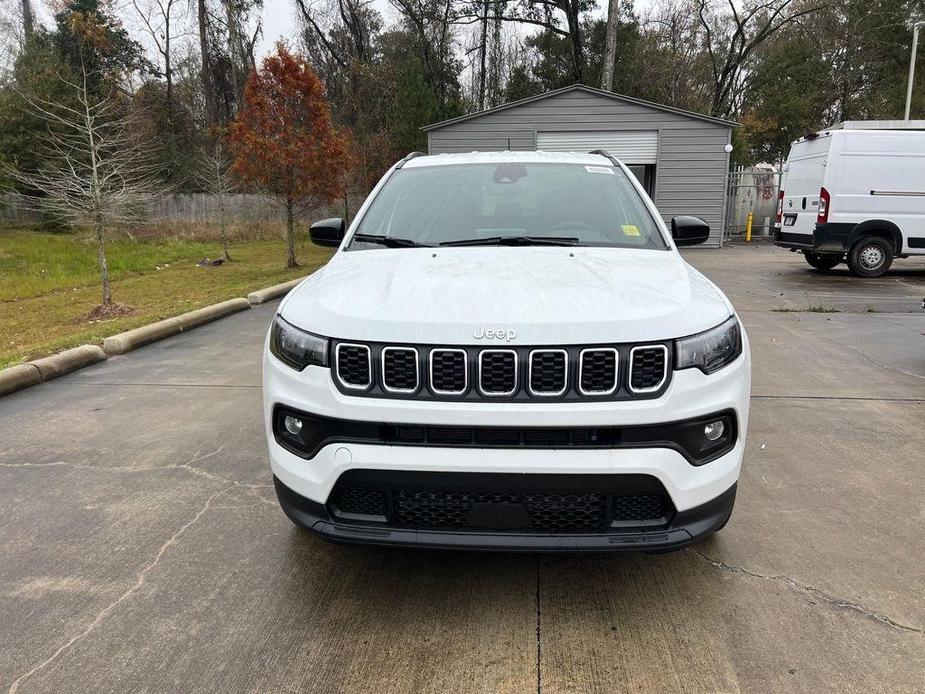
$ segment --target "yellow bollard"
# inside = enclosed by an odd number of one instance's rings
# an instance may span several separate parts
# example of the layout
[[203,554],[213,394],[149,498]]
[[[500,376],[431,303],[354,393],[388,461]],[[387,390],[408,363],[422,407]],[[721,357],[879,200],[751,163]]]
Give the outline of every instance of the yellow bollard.
[[746,226],[745,239],[747,242],[751,242],[752,225],[753,221],[753,212],[749,212],[747,218]]

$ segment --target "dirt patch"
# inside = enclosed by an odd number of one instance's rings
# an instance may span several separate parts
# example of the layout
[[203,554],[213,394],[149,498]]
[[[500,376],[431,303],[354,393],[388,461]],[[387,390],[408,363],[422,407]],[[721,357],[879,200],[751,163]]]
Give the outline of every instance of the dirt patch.
[[101,321],[129,315],[135,312],[135,308],[125,304],[114,303],[110,304],[101,304],[94,307],[87,316],[87,321]]

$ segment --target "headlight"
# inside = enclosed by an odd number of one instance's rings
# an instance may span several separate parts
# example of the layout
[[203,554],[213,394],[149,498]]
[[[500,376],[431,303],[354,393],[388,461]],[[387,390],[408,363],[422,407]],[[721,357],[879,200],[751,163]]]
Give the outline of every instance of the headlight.
[[739,322],[734,315],[715,328],[695,335],[677,340],[675,348],[677,369],[696,367],[706,374],[711,374],[736,359],[742,353],[742,337]]
[[285,321],[277,315],[271,327],[270,340],[270,350],[273,355],[291,367],[300,371],[309,365],[328,367],[329,339],[300,330]]

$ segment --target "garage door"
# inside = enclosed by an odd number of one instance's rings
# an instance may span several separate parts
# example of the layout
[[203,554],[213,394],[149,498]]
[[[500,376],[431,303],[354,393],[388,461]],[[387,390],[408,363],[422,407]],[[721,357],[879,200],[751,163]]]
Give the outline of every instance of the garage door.
[[658,150],[658,131],[574,131],[572,132],[537,132],[537,149],[545,151],[561,151],[588,152],[595,149],[605,149],[625,163],[630,164],[655,164]]

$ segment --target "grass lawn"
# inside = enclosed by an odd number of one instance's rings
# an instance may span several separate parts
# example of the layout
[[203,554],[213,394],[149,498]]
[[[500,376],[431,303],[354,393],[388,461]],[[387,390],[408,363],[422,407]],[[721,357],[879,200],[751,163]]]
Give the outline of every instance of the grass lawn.
[[285,271],[285,243],[281,240],[251,240],[234,242],[230,250],[233,261],[216,267],[200,268],[195,264],[204,257],[220,257],[220,245],[216,242],[165,239],[145,241],[115,240],[106,245],[112,281],[112,300],[135,307],[132,314],[110,320],[91,323],[86,316],[101,298],[95,246],[84,233],[54,233],[16,229],[0,229],[0,368],[85,343],[95,343],[113,334],[230,298],[239,297],[260,288],[308,274],[326,262],[331,252],[311,244],[303,231],[296,252],[302,267]]

